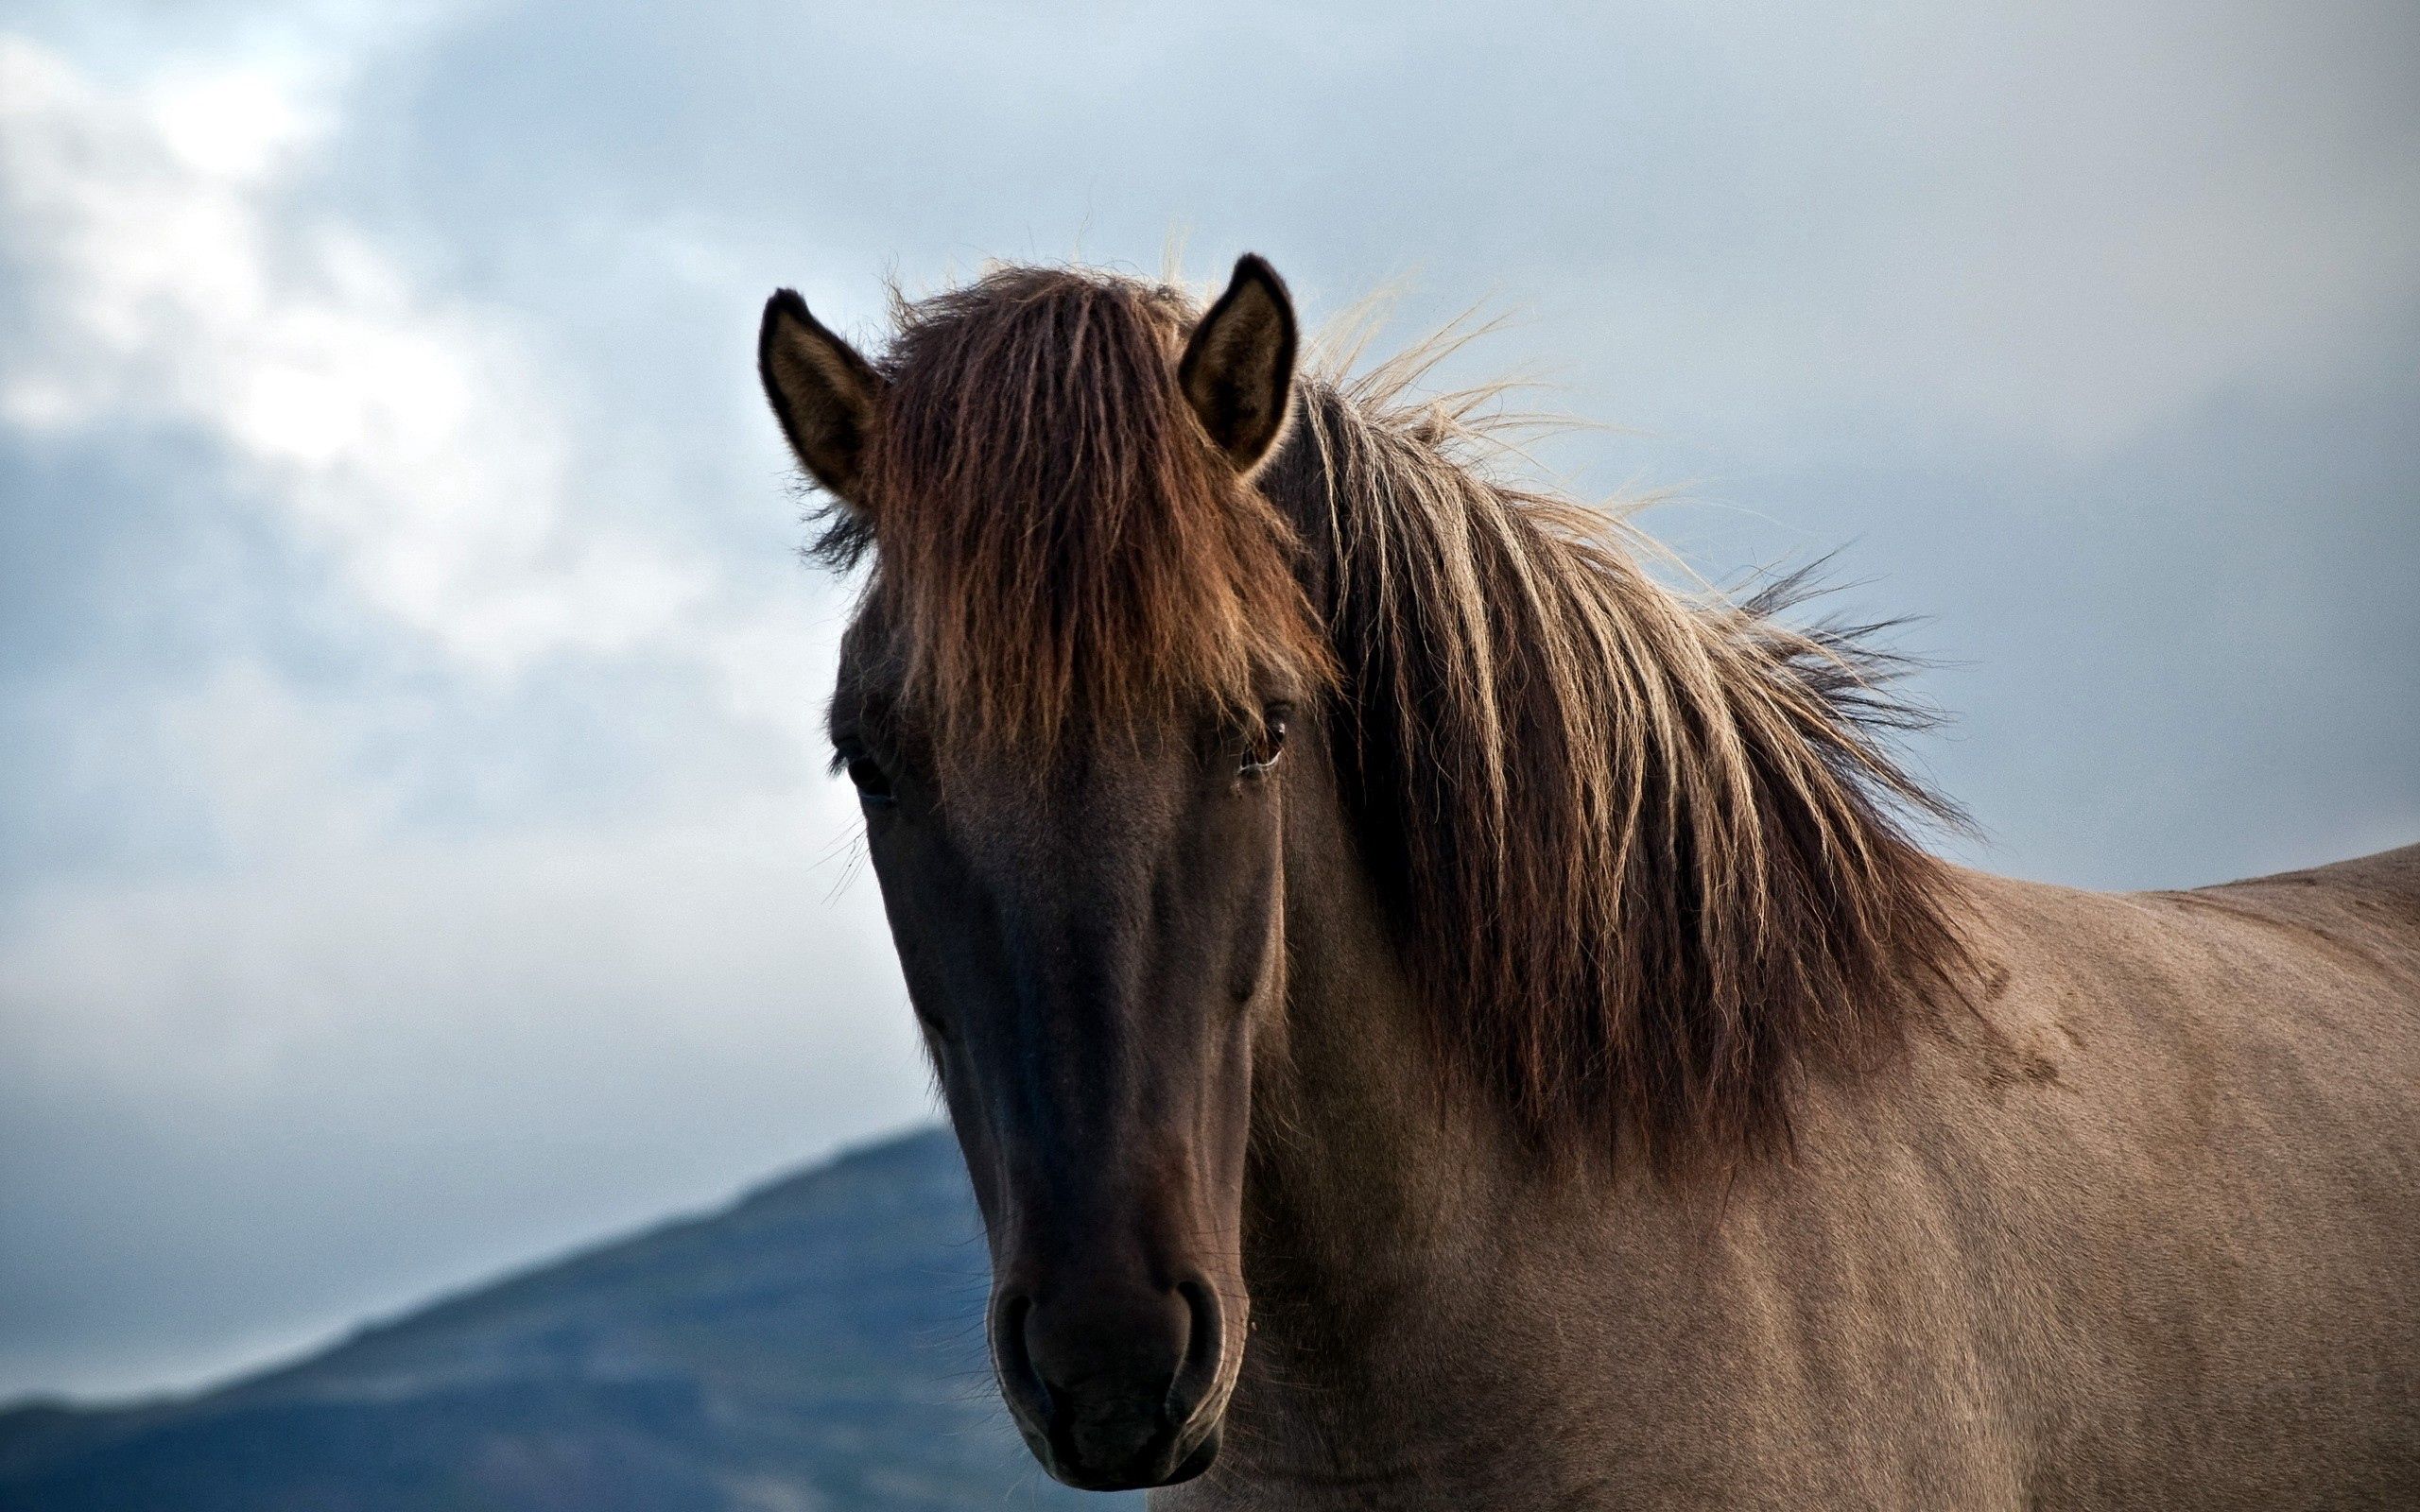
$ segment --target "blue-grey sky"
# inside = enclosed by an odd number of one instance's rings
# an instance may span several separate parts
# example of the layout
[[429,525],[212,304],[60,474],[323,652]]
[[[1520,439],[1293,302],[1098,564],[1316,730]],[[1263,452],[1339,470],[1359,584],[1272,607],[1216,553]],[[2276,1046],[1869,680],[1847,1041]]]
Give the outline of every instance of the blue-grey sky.
[[1158,267],[1173,235],[1201,277],[1248,248],[1272,257],[1314,321],[1391,284],[1406,334],[1479,302],[1512,318],[1451,376],[1536,375],[1549,406],[1596,422],[1545,455],[1575,490],[1678,489],[1646,523],[1711,576],[1834,549],[1851,608],[1925,616],[1901,644],[1939,660],[1921,691],[1958,717],[1917,755],[1983,824],[1960,853],[1998,869],[2101,886],[2198,883],[2420,839],[2420,11],[2406,4],[1859,5],[1001,7],[21,0],[0,11],[0,1392],[112,1393],[198,1382],[559,1246],[717,1196],[786,1163],[928,1115],[927,1093],[869,884],[851,865],[852,806],[823,776],[816,720],[846,591],[798,565],[796,503],[749,369],[755,312],[779,283],[875,340],[885,275],[926,290],[1004,256]]

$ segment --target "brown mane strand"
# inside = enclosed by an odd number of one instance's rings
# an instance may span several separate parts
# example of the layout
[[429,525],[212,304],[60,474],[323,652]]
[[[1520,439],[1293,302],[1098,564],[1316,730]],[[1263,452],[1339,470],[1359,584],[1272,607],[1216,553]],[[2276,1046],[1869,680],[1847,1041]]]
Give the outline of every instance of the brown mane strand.
[[1056,749],[1075,723],[1108,735],[1198,698],[1239,720],[1257,719],[1260,678],[1275,669],[1324,687],[1330,660],[1299,582],[1292,530],[1217,454],[1180,392],[1173,367],[1193,309],[1180,295],[1125,279],[1062,269],[1011,267],[900,311],[900,331],[880,366],[892,389],[866,464],[864,509],[837,511],[820,551],[843,564],[878,546],[872,596],[887,621],[907,627],[907,696],[925,707],[943,741]]
[[1907,835],[1898,816],[1960,816],[1892,757],[1885,737],[1927,721],[1885,689],[1897,662],[1865,644],[1873,627],[1789,628],[1776,616],[1806,595],[1803,574],[1744,602],[1684,597],[1645,573],[1625,544],[1647,545],[1618,521],[1563,498],[1497,482],[1483,464],[1490,438],[1471,402],[1406,399],[1424,366],[1415,354],[1354,382],[1336,375],[1306,384],[1294,438],[1263,484],[1295,522],[1326,578],[1319,600],[1342,671],[1348,718],[1337,746],[1379,878],[1396,878],[1443,1042],[1545,1147],[1574,1153],[1631,1141],[1663,1173],[1787,1144],[1794,1088],[1810,1068],[1870,1065],[1896,1044],[1908,1008],[1924,988],[1955,982],[1963,957],[1951,872]]

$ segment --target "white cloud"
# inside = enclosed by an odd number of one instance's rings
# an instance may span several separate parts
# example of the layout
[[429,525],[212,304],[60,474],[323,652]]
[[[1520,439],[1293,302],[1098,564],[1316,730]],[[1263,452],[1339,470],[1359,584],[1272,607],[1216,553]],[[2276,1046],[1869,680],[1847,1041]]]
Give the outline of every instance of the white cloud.
[[[332,687],[284,672],[293,647],[239,641],[186,680],[44,689],[43,757],[95,803],[127,793],[199,835],[191,855],[104,875],[70,867],[0,895],[0,1181],[21,1221],[0,1239],[14,1295],[0,1305],[0,1394],[42,1384],[119,1389],[241,1341],[331,1326],[536,1252],[704,1198],[831,1142],[925,1114],[925,1079],[871,887],[843,882],[856,805],[818,770],[810,682],[833,659],[831,605],[796,574],[731,563],[631,506],[648,480],[601,475],[578,396],[513,312],[433,293],[389,249],[311,204],[312,174],[341,140],[352,60],[340,46],[278,48],[109,79],[36,43],[0,35],[0,251],[22,328],[0,356],[0,421],[22,444],[196,438],[240,486],[201,495],[300,553],[341,633],[368,631],[404,673],[361,672]],[[636,772],[614,800],[527,801],[551,769],[590,759]],[[109,1342],[74,1356],[47,1330],[94,1274],[124,1292],[77,1302]],[[503,804],[443,794],[505,771]],[[479,750],[462,729],[503,730],[510,749]]]
[[685,634],[714,586],[710,570],[675,547],[577,510],[578,477],[552,376],[531,358],[508,316],[427,295],[382,250],[341,224],[295,212],[291,193],[331,122],[304,70],[241,65],[175,74],[155,85],[105,89],[60,56],[18,38],[0,41],[0,210],[10,226],[0,248],[22,270],[32,333],[0,360],[0,416],[25,428],[56,431],[149,424],[199,427],[259,479],[299,538],[331,556],[365,604],[477,672],[509,679],[556,652],[614,653]]
[[[1557,234],[1537,281],[1556,361],[1586,363],[1599,412],[1718,447],[1728,464],[1802,458],[1833,436],[1853,455],[2014,444],[2095,462],[2217,398],[2320,393],[2420,313],[2420,158],[2403,104],[2410,70],[2375,53],[2410,48],[2409,23],[2351,17],[2333,9],[2025,5],[1812,13],[1789,8],[1652,8],[1671,29],[1644,54],[1705,71],[1698,88],[1620,135],[1573,118],[1605,175],[1586,197],[1541,201],[1554,221],[1616,221],[1599,244]],[[1626,55],[1613,24],[1587,57]]]
[[307,73],[298,79],[290,69],[267,62],[170,74],[149,92],[149,112],[162,141],[199,173],[224,181],[266,180],[323,134],[331,124]]
[[379,712],[303,703],[277,683],[237,672],[161,708],[148,742],[180,743],[247,861],[225,874],[59,880],[19,895],[0,919],[0,1176],[13,1219],[0,1238],[0,1398],[32,1388],[117,1392],[203,1375],[596,1235],[710,1200],[841,1140],[929,1115],[924,1074],[872,891],[842,886],[853,816],[838,794],[778,792],[631,822],[566,821],[503,833],[397,835],[381,823],[399,792],[354,759]]
[[[309,701],[253,669],[238,668],[131,713],[113,731],[132,745],[174,750],[245,863],[233,874],[60,881],[25,893],[0,923],[0,1014],[11,1049],[10,1074],[126,1106],[333,1099],[352,1104],[427,1098],[426,1060],[475,1057],[482,1063],[455,1081],[497,1105],[444,1116],[457,1128],[493,1129],[500,1144],[532,1117],[527,1103],[594,1091],[549,1069],[554,1057],[616,1060],[633,1088],[654,1074],[680,1078],[683,1056],[729,1063],[735,1082],[812,1075],[813,1052],[907,1041],[879,921],[866,889],[842,889],[856,814],[835,786],[759,792],[711,809],[604,823],[570,820],[507,833],[400,833],[389,822],[406,784],[357,761],[391,712],[352,701]],[[798,1065],[743,1070],[776,1042],[803,1054]],[[839,994],[824,1015],[801,1011],[808,988]]]

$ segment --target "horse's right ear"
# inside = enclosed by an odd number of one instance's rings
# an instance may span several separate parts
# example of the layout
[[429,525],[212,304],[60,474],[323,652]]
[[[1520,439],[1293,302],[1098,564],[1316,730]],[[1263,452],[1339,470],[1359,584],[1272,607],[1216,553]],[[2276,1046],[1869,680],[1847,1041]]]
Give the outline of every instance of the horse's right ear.
[[863,509],[862,487],[865,455],[886,386],[884,380],[859,353],[813,317],[803,299],[791,289],[780,289],[767,301],[760,332],[758,366],[768,399],[798,460],[817,483],[851,507]]
[[1188,340],[1178,368],[1180,387],[1211,440],[1239,472],[1248,475],[1270,455],[1283,432],[1290,411],[1297,336],[1292,304],[1281,279],[1264,259],[1248,253],[1237,261],[1230,285],[1201,318]]

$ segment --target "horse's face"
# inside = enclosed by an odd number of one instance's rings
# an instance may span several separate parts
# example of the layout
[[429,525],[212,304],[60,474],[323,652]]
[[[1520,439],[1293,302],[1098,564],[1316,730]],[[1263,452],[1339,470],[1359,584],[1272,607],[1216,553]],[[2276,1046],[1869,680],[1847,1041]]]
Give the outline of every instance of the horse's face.
[[1001,1387],[1032,1450],[1060,1479],[1093,1489],[1159,1485],[1198,1473],[1216,1453],[1220,1416],[1241,1358],[1247,1303],[1239,1267],[1240,1204],[1255,1039],[1281,1010],[1283,972],[1280,791],[1288,712],[1276,692],[1260,729],[1249,734],[1213,721],[1171,726],[1075,755],[1043,782],[1022,769],[953,764],[945,782],[913,759],[914,733],[883,728],[880,695],[851,658],[833,731],[866,803],[868,842],[907,981],[985,1217],[995,1268],[989,1333]]
[[[848,634],[830,722],[837,755],[862,796],[868,845],[905,975],[986,1223],[994,1274],[988,1332],[1002,1391],[1030,1447],[1053,1475],[1078,1487],[1114,1489],[1168,1484],[1201,1472],[1212,1461],[1246,1334],[1240,1233],[1254,1049],[1282,1011],[1284,966],[1281,790],[1311,742],[1287,738],[1308,694],[1273,673],[1241,713],[1170,710],[1108,730],[1066,729],[1046,758],[949,747],[902,682],[910,648],[875,602]],[[1181,369],[1184,392],[1211,440],[1236,467],[1250,469],[1273,444],[1286,414],[1293,350],[1292,316],[1273,275],[1253,259],[1193,335]],[[846,501],[859,480],[857,445],[884,422],[882,379],[794,303],[769,307],[762,366],[777,414],[809,471]]]

